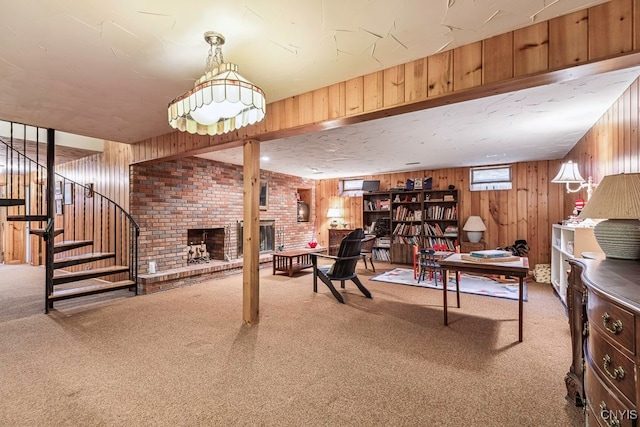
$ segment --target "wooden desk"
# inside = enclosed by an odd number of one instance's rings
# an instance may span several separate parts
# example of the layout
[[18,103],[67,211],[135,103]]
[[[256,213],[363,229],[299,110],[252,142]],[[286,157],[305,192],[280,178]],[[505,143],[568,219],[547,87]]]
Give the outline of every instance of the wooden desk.
[[[448,270],[459,272],[465,272],[490,275],[502,275],[518,277],[519,281],[519,342],[523,342],[523,283],[524,279],[528,274],[529,269],[528,258],[522,256],[519,261],[507,262],[502,263],[496,262],[478,262],[468,261],[461,259],[461,254],[455,253],[442,259],[438,262],[444,271],[443,278],[443,296],[444,318],[444,324],[448,326],[447,286],[446,279]],[[459,275],[456,273],[456,292],[459,300]]]
[[336,228],[332,228],[328,230],[328,255],[337,256],[342,239],[354,230],[352,229]]
[[290,277],[293,276],[293,273],[304,269],[312,267],[311,253],[324,253],[327,248],[319,247],[314,248],[309,248],[273,253],[273,274],[275,275],[277,271],[287,272]]

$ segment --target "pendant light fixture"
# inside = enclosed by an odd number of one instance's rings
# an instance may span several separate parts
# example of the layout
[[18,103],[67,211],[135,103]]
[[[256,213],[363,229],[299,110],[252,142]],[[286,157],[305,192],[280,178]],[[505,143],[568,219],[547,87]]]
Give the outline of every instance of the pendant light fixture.
[[264,118],[266,107],[264,92],[239,74],[237,65],[224,62],[221,47],[225,42],[225,37],[218,33],[210,31],[204,34],[205,41],[210,45],[209,53],[206,62],[205,74],[195,81],[194,88],[173,100],[168,107],[168,119],[170,127],[193,134],[208,135],[220,135],[260,121]]

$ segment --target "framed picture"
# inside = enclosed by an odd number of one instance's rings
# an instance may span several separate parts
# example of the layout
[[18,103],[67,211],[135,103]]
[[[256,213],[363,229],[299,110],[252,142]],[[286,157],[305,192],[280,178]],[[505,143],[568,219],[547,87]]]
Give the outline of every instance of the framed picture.
[[64,204],[67,205],[73,204],[73,183],[69,182],[65,182],[64,187]]
[[87,198],[92,198],[94,194],[94,184],[92,183],[87,183],[89,184],[85,184],[84,191],[84,196]]
[[55,200],[55,211],[56,215],[62,215],[63,213],[63,202],[61,198]]
[[57,181],[56,180],[54,189],[55,191],[55,200],[62,199],[63,191],[63,185],[62,181]]
[[268,208],[268,181],[266,180],[261,180],[260,194],[259,201],[259,206],[260,210],[267,210]]

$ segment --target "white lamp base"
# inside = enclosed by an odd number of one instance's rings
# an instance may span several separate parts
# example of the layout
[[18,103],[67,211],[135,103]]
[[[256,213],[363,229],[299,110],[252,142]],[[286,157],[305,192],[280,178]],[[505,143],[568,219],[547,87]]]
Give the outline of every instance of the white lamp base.
[[479,231],[467,231],[467,236],[468,240],[472,243],[477,243],[481,241],[482,235],[483,232]]

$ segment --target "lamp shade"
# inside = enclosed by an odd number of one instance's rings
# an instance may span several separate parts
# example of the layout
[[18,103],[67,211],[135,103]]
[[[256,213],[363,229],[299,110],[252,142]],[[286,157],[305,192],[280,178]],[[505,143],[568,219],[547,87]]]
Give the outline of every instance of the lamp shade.
[[[221,47],[226,40],[221,34],[209,31],[204,34],[205,40],[211,47],[207,60],[205,74],[195,82],[193,89],[174,99],[168,106],[168,121],[170,126],[179,130],[194,134],[207,135],[220,135],[260,121],[265,117],[266,105],[264,92],[239,74],[237,65],[223,61]],[[213,51],[215,45],[215,56]]]
[[467,220],[463,228],[464,231],[485,231],[486,227],[481,217],[477,216],[470,216]]
[[463,228],[463,230],[467,232],[467,237],[471,243],[479,243],[482,237],[482,232],[486,230],[486,227],[481,217],[477,216],[470,216],[467,220]]
[[592,196],[580,213],[578,218],[606,219],[597,224],[594,229],[594,234],[607,258],[640,259],[640,198],[640,173],[630,173],[605,176],[594,192]]
[[562,164],[561,168],[557,175],[550,182],[557,183],[581,183],[585,182],[578,169],[578,165],[571,161]]
[[339,225],[338,224],[337,218],[340,217],[340,212],[338,208],[330,208],[327,213],[327,217],[332,219],[333,220],[329,223],[331,228],[335,228]]

